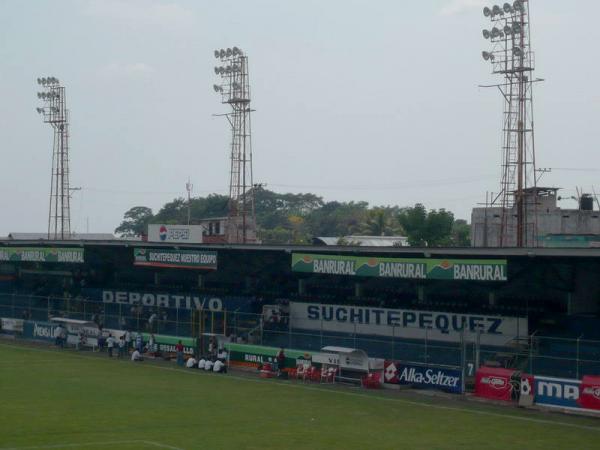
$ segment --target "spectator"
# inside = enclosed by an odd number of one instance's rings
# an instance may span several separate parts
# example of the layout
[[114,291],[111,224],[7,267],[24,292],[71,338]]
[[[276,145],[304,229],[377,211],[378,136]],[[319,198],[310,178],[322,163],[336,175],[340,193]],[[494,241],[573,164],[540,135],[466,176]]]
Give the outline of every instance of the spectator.
[[156,352],[156,342],[155,337],[153,333],[151,333],[149,338],[148,345],[148,352],[154,355]]
[[143,358],[140,352],[136,349],[135,349],[131,357],[131,361],[135,362],[138,361],[143,361]]
[[211,337],[209,341],[208,349],[209,355],[211,358],[214,357],[215,352],[216,348],[214,340],[214,337]]
[[285,358],[284,348],[280,348],[280,350],[278,354],[277,353],[277,358],[278,368],[279,372],[282,372],[285,368],[285,362],[286,356]]
[[223,348],[221,348],[218,353],[217,356],[217,358],[223,360],[223,361],[227,360],[228,353],[226,352],[228,351]]
[[118,357],[122,359],[125,353],[125,340],[123,335],[121,336],[120,337],[118,343]]
[[199,361],[198,364],[198,369],[204,370],[206,365],[206,358],[203,356],[201,356]]
[[213,371],[217,373],[227,373],[227,368],[225,364],[222,360],[218,359],[217,359],[214,364]]
[[179,340],[175,347],[176,351],[177,359],[177,363],[180,367],[184,365],[184,347],[181,340]]
[[191,357],[187,359],[186,363],[186,367],[189,368],[196,368],[197,364],[197,362],[195,358],[193,357]]
[[206,360],[205,366],[205,370],[207,371],[211,371],[213,368],[214,363],[210,358]]
[[129,350],[131,347],[131,332],[128,330],[126,330],[124,335],[125,345],[127,350]]
[[99,351],[103,351],[106,341],[106,339],[103,332],[101,328],[100,329],[100,330],[97,342]]
[[135,342],[136,349],[138,350],[140,354],[143,352],[143,338],[141,333],[139,332],[137,332]]
[[115,345],[115,339],[110,332],[107,339],[108,355],[108,356],[112,358],[113,354],[113,350]]
[[151,314],[148,320],[148,328],[150,332],[153,332],[154,330],[154,325],[158,317],[156,313],[152,313],[154,314]]
[[59,323],[55,329],[54,332],[55,340],[55,344],[57,347],[64,348],[64,340],[63,336],[65,336],[64,329],[60,323]]
[[78,340],[76,349],[79,350],[85,346],[87,342],[87,339],[85,334],[83,330],[81,329],[78,334]]

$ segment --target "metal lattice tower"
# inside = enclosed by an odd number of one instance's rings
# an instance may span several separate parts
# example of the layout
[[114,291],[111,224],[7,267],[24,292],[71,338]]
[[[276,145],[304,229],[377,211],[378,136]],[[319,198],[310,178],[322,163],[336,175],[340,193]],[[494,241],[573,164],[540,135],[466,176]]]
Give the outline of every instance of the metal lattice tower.
[[250,90],[248,64],[248,57],[237,47],[217,50],[213,53],[221,65],[214,68],[216,74],[221,76],[221,83],[214,85],[214,91],[221,94],[222,102],[230,107],[231,111],[223,115],[227,118],[231,128],[231,161],[229,195],[229,208],[226,232],[228,243],[251,243],[256,242],[256,226],[254,200],[252,166],[252,160],[250,106]]
[[536,167],[534,137],[533,102],[533,83],[540,80],[533,80],[535,56],[531,49],[530,32],[529,0],[517,0],[512,3],[483,8],[484,16],[490,19],[492,28],[483,30],[483,37],[491,43],[491,50],[482,52],[483,59],[491,63],[492,73],[503,78],[500,84],[484,87],[497,87],[504,98],[501,179],[501,190],[497,197],[493,200],[493,204],[501,206],[502,210],[500,237],[500,246],[506,246],[513,241],[517,247],[535,246],[537,233],[536,188]]
[[44,90],[36,95],[43,101],[43,106],[37,108],[37,112],[42,115],[44,122],[51,125],[54,132],[49,214],[48,221],[48,239],[69,239],[71,235],[70,226],[70,197],[69,174],[69,112],[66,107],[65,89],[55,77],[37,78],[38,83]]

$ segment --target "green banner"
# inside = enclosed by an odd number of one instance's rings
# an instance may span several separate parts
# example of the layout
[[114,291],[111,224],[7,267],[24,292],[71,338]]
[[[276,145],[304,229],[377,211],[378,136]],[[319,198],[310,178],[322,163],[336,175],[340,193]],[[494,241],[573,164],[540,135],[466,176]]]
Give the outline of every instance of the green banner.
[[141,266],[175,268],[194,269],[202,269],[217,270],[217,252],[213,251],[178,250],[162,249],[134,248],[134,265]]
[[466,280],[473,281],[507,281],[507,260],[440,259],[418,258],[395,258],[346,256],[314,254],[292,253],[292,268],[293,272],[317,273],[369,277],[382,277],[412,279]]
[[[237,365],[251,367],[256,367],[260,364],[276,362],[276,357],[279,352],[280,348],[254,345],[227,343],[225,347],[229,353],[229,359],[232,364]],[[284,349],[284,353],[286,357],[285,364],[285,368],[295,368],[297,364],[298,359],[307,357],[310,358],[310,355],[303,351],[297,350],[292,350]]]
[[77,247],[73,248],[63,247],[55,247],[51,248],[45,247],[5,247],[0,249],[0,261],[21,262],[34,262],[57,263],[84,263],[84,249]]
[[[161,353],[176,353],[175,347],[180,340],[184,348],[184,353],[186,354],[193,355],[197,346],[195,338],[181,337],[172,336],[155,334],[154,336],[156,345]],[[150,337],[150,333],[142,333],[142,336],[145,343],[148,343]]]

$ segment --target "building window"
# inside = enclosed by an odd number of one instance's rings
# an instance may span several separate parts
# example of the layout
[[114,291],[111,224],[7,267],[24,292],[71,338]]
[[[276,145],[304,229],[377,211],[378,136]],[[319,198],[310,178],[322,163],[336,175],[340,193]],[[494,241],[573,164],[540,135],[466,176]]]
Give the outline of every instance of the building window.
[[213,224],[211,221],[209,224],[209,235],[213,235]]
[[215,223],[215,234],[219,235],[221,234],[220,231],[220,225],[221,225],[220,221]]

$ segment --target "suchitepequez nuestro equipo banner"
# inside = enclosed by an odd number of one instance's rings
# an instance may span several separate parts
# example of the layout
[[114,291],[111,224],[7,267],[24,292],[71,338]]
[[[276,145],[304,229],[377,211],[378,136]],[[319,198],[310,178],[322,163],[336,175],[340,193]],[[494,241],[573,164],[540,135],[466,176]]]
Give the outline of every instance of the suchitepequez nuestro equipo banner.
[[213,251],[179,250],[143,248],[134,248],[134,266],[140,266],[173,268],[213,270],[217,270],[217,252]]
[[226,310],[232,312],[236,311],[242,313],[252,312],[253,302],[253,297],[244,297],[228,296],[220,297],[187,292],[160,292],[134,291],[107,289],[84,288],[82,292],[87,299],[107,304],[122,305],[139,305],[147,307],[169,308],[193,310],[205,310],[215,312],[220,312]]
[[290,321],[293,328],[309,330],[362,334],[414,339],[426,339],[451,342],[459,342],[464,333],[464,340],[475,341],[479,333],[481,344],[502,346],[515,338],[528,336],[528,325],[527,318],[490,316],[429,311],[392,309],[345,305],[330,305],[311,303],[290,302]]
[[0,248],[0,261],[17,262],[32,262],[55,263],[75,263],[79,264],[84,263],[84,248],[58,247],[7,247],[5,248]]
[[389,384],[408,385],[429,389],[436,389],[452,393],[462,393],[462,371],[458,369],[454,369],[431,366],[424,366],[393,361],[385,361],[384,366],[384,382]]
[[470,281],[507,281],[507,260],[485,260],[410,258],[397,258],[365,257],[292,253],[292,271],[298,272],[371,277],[381,277],[411,279],[466,280]]

